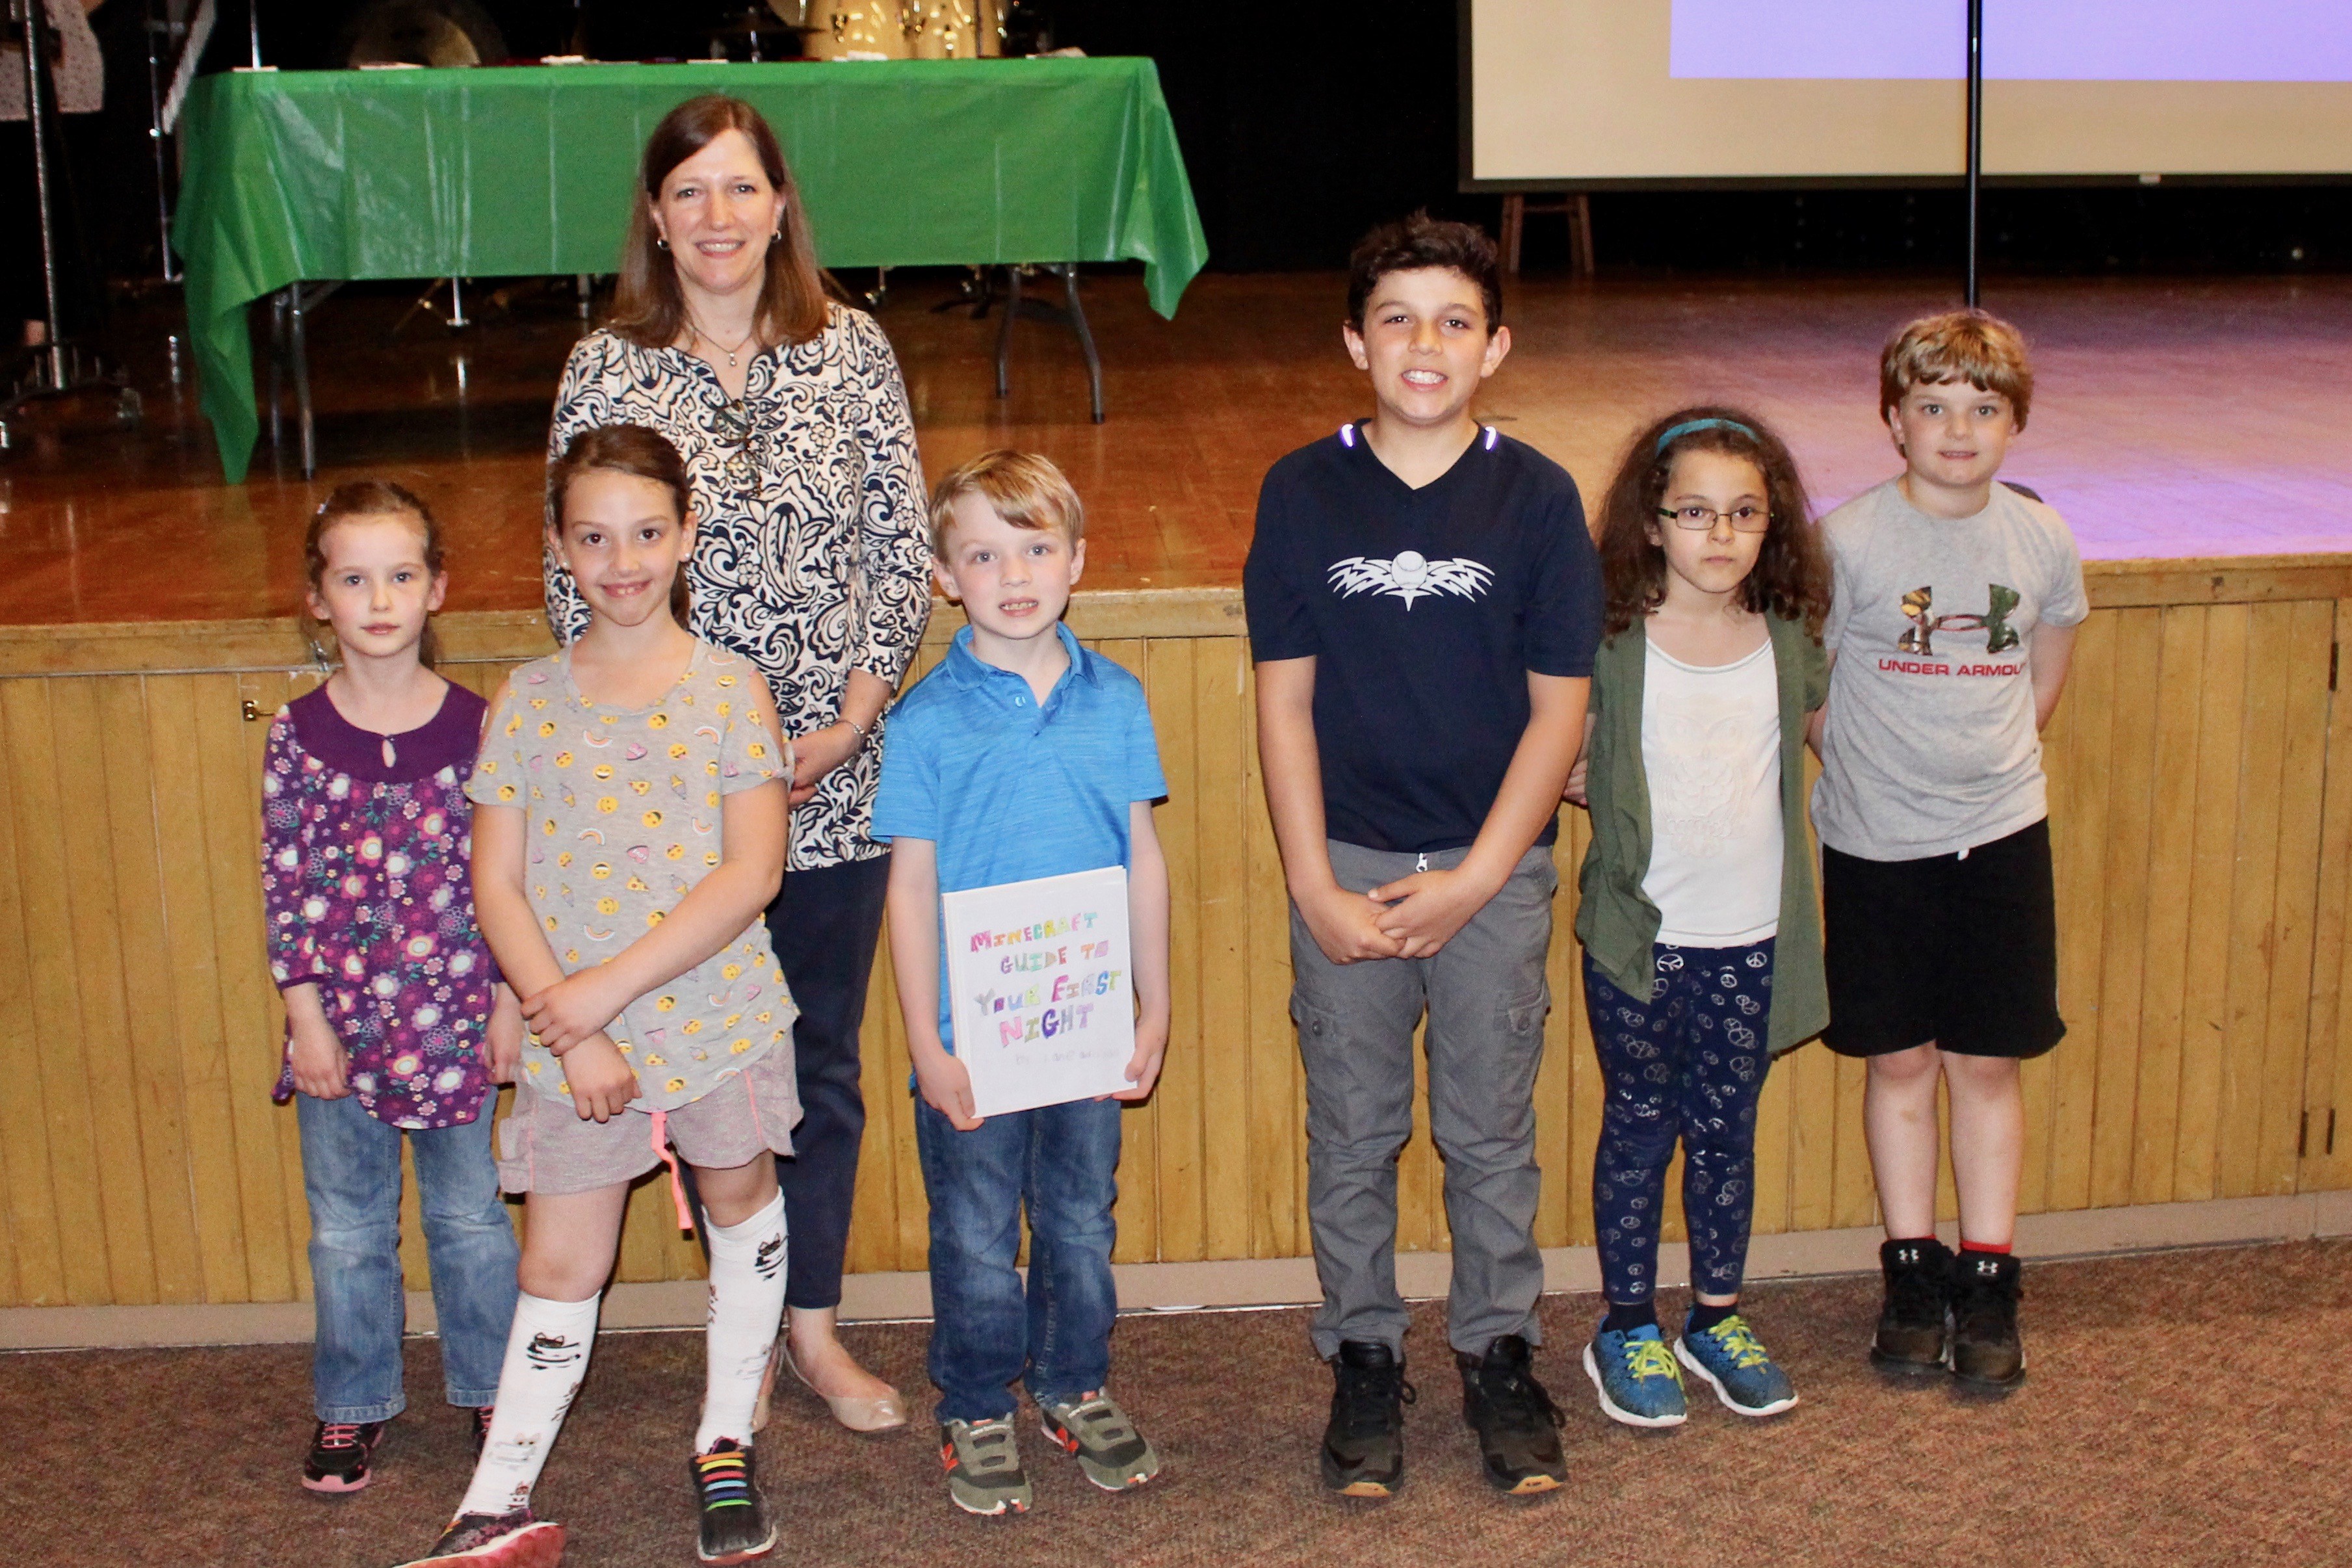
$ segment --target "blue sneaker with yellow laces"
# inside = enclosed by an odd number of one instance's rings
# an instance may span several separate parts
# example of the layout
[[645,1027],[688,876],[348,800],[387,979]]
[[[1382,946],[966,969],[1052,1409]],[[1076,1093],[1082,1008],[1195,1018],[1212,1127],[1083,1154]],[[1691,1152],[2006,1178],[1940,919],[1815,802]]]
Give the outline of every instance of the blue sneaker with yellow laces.
[[1721,1404],[1742,1416],[1762,1417],[1779,1414],[1799,1404],[1799,1397],[1785,1372],[1774,1362],[1743,1318],[1736,1311],[1706,1330],[1693,1331],[1686,1326],[1675,1349],[1681,1363],[1713,1388]]
[[1654,1324],[1645,1324],[1629,1331],[1600,1331],[1582,1353],[1584,1368],[1596,1387],[1601,1410],[1617,1422],[1640,1427],[1659,1428],[1682,1425],[1688,1415],[1680,1372],[1674,1355]]

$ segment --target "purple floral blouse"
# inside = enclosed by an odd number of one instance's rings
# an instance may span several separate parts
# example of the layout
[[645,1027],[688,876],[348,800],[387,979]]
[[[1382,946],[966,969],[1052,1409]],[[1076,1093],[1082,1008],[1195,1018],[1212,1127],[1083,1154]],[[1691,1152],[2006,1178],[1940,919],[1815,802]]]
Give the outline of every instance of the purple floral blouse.
[[[401,1129],[435,1129],[473,1121],[488,1092],[487,1035],[498,971],[476,921],[469,873],[471,806],[463,787],[475,762],[486,702],[453,683],[435,718],[419,729],[388,738],[353,726],[335,709],[323,686],[280,709],[270,728],[263,779],[264,894],[272,974],[280,988],[315,982],[327,1019],[347,1051],[353,1096],[371,1115]],[[290,1059],[273,1097],[282,1103],[293,1094]]]

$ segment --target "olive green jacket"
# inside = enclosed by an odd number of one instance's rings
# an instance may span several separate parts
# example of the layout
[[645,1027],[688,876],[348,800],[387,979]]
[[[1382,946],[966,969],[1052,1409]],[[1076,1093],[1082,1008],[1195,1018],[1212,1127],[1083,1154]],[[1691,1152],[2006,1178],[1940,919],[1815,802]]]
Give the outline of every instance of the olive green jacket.
[[[1643,756],[1642,724],[1647,641],[1640,624],[1604,640],[1597,653],[1591,700],[1595,718],[1587,761],[1586,785],[1593,834],[1580,869],[1576,933],[1602,973],[1621,990],[1638,997],[1651,993],[1660,910],[1642,891],[1652,852],[1651,805]],[[1821,931],[1807,823],[1803,752],[1806,716],[1826,700],[1828,657],[1799,622],[1774,616],[1769,621],[1779,696],[1785,854],[1767,1047],[1775,1056],[1820,1034],[1830,1021]]]

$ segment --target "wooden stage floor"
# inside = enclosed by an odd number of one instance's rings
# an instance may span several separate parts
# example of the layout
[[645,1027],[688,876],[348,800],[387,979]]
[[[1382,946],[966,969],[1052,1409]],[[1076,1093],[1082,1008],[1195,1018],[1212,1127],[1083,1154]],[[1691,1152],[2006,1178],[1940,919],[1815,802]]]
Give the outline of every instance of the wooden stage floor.
[[[306,483],[289,458],[261,448],[247,485],[225,486],[192,391],[164,374],[162,313],[129,322],[150,419],[139,431],[55,423],[0,461],[0,528],[18,587],[0,601],[0,626],[260,617],[290,613],[298,602],[300,532],[309,510],[339,479],[387,474],[426,495],[451,528],[454,609],[528,609],[539,604],[536,530],[547,405],[577,325],[565,298],[524,288],[513,306],[456,335],[421,317],[389,337],[407,292],[389,286],[337,296],[313,320],[322,471]],[[2060,507],[2094,560],[2299,555],[2352,551],[2352,277],[2293,279],[1998,281],[1987,302],[2022,322],[2036,344],[2040,380],[2033,420],[2008,469]],[[1042,448],[1068,468],[1090,507],[1090,589],[1231,586],[1238,581],[1260,475],[1276,458],[1367,409],[1364,387],[1337,342],[1342,288],[1338,275],[1207,276],[1195,284],[1172,324],[1149,314],[1136,276],[1091,279],[1087,300],[1108,366],[1108,423],[1087,423],[1083,374],[1068,334],[1036,322],[1018,327],[1012,399],[992,397],[987,360],[995,325],[931,310],[949,289],[943,274],[899,279],[881,316],[905,364],[927,467],[935,473],[992,444]],[[1593,494],[1633,426],[1675,402],[1719,396],[1779,421],[1824,507],[1890,473],[1893,459],[1873,407],[1874,351],[1891,324],[1951,300],[1938,281],[1843,278],[1765,280],[1526,281],[1507,301],[1517,344],[1479,412],[1564,463]]]

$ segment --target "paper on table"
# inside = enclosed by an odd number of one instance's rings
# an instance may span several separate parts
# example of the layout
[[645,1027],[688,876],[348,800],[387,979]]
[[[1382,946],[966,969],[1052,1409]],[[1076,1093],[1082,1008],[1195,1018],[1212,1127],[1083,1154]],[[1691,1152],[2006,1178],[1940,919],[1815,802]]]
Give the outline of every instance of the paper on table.
[[945,894],[942,900],[954,1051],[970,1074],[975,1112],[982,1117],[1101,1096],[1130,1086],[1124,1074],[1135,1048],[1126,868],[1114,867]]

